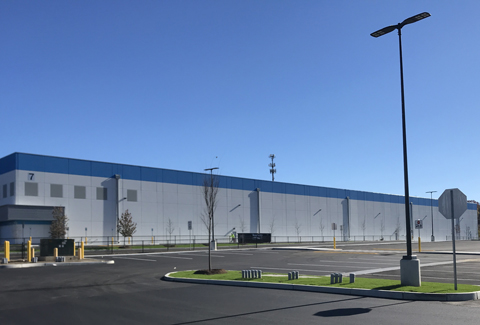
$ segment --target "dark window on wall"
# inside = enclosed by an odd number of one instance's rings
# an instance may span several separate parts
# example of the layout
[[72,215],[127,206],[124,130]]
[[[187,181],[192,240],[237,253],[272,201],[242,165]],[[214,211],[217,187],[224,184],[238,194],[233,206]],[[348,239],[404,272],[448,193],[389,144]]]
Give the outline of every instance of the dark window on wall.
[[29,182],[25,182],[25,196],[38,196],[38,183]]
[[14,196],[15,194],[15,184],[16,183],[12,182],[10,184],[10,196]]
[[97,187],[96,192],[97,200],[107,200],[107,188],[103,187]]
[[7,190],[7,184],[4,184],[3,187],[3,198],[7,198],[8,193]]
[[137,190],[127,190],[127,201],[137,202]]
[[63,196],[63,185],[59,184],[51,184],[50,187],[51,197],[60,198],[64,197]]
[[74,198],[77,199],[86,199],[86,187],[84,186],[74,186]]

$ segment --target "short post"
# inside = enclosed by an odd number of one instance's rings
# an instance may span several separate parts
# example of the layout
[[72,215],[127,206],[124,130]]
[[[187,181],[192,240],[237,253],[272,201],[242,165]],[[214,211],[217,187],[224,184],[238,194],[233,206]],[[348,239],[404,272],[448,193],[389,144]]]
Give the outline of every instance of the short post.
[[330,279],[330,283],[333,284],[335,283],[335,274],[333,273],[331,273]]
[[342,283],[343,281],[343,274],[341,273],[339,273],[339,283]]
[[73,250],[73,255],[75,258],[76,254],[76,246],[74,241]]
[[87,237],[85,237],[85,245],[88,244]]
[[32,258],[31,262],[34,262],[35,258],[35,249],[33,246],[31,249],[31,254]]
[[57,258],[58,256],[58,248],[54,248],[54,257]]
[[336,249],[336,239],[337,238],[333,237],[333,248]]
[[355,274],[354,273],[350,273],[350,283],[354,283],[355,281]]
[[421,251],[421,237],[418,237],[418,247],[420,253]]
[[9,241],[5,241],[4,244],[4,251],[5,257],[9,262],[10,260],[10,243]]
[[85,245],[83,241],[81,242],[81,246],[80,259],[84,259],[84,250],[85,246],[84,248]]
[[32,258],[31,253],[32,244],[31,246],[31,240],[28,241],[27,250],[27,261],[30,262]]
[[79,260],[83,259],[82,258],[82,248],[80,247],[78,248]]

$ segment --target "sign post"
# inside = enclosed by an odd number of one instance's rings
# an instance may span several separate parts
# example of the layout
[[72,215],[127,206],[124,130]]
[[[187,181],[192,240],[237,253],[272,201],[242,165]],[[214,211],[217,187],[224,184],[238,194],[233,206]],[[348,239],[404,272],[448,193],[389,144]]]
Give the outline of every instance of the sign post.
[[188,221],[189,238],[190,248],[191,251],[191,244],[192,246],[191,239],[192,223],[192,221]]
[[415,229],[418,229],[419,239],[420,237],[420,229],[423,229],[423,220],[419,219],[415,220]]
[[449,189],[445,190],[438,200],[439,212],[444,215],[446,219],[451,219],[452,235],[453,262],[454,266],[454,285],[456,291],[457,289],[456,251],[455,249],[455,232],[454,219],[458,219],[467,209],[467,199],[465,195],[457,188],[453,189]]

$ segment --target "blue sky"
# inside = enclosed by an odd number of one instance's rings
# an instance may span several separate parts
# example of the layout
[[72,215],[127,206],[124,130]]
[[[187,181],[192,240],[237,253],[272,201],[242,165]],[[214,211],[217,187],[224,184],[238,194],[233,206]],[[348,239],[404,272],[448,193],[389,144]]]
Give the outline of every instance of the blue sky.
[[352,1],[279,1],[19,1],[0,1],[0,104],[3,138],[0,156],[21,152],[201,172],[205,168],[218,166],[221,175],[270,180],[268,154],[275,154],[277,167],[276,181],[395,194],[404,194],[398,37],[396,31],[375,40],[369,33],[425,11],[433,16],[402,29],[404,64],[410,192],[412,196],[430,197],[425,191],[436,190],[435,199],[447,188],[459,187],[469,198],[480,201],[477,168],[480,155],[476,147],[480,97],[480,52],[478,15],[480,6],[479,0],[382,1],[378,0]]

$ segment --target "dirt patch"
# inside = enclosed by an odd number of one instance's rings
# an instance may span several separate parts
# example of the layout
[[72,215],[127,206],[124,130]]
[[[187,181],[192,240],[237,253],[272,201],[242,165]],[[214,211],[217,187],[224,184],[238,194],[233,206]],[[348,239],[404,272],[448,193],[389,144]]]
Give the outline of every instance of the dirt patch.
[[209,275],[220,274],[224,274],[228,272],[224,269],[211,269],[210,271],[208,270],[198,270],[193,274],[202,274]]

